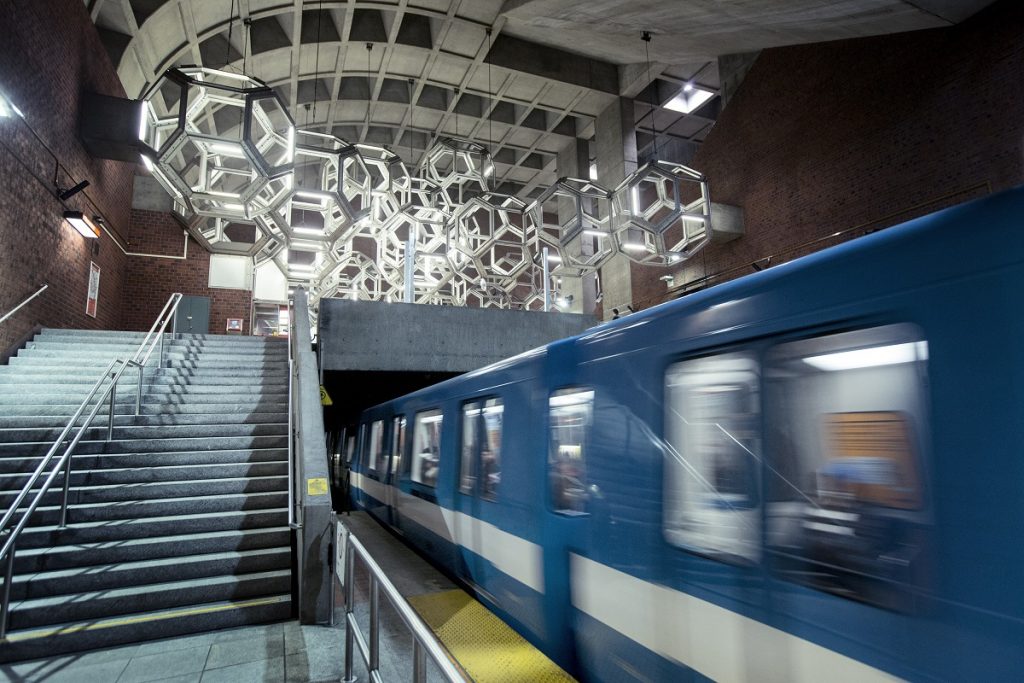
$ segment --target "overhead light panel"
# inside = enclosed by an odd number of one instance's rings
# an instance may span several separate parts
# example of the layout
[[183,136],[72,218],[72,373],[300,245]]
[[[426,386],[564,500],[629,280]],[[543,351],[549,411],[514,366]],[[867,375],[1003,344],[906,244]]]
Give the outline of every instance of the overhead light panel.
[[818,369],[828,371],[839,371],[898,364],[927,360],[928,356],[927,342],[922,341],[852,350],[808,357],[802,359],[808,364]]
[[63,214],[64,219],[84,237],[94,239],[99,237],[100,233],[100,227],[94,220],[79,211],[65,211]]
[[691,113],[700,107],[714,97],[714,93],[694,86],[690,84],[686,84],[680,93],[664,104],[665,108],[685,114]]

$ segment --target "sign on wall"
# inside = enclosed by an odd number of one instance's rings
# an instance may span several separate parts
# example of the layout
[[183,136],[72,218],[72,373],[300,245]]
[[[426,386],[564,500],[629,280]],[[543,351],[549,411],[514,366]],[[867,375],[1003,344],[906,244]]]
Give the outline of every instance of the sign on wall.
[[96,264],[90,261],[90,271],[87,298],[86,314],[95,318],[97,314],[99,287],[101,268]]
[[227,318],[226,332],[238,332],[243,332],[243,318]]

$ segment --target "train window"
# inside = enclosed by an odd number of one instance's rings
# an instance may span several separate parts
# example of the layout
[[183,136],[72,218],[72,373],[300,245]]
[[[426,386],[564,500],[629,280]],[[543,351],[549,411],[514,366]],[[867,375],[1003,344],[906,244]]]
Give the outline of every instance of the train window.
[[928,525],[922,511],[924,497],[920,439],[927,433],[926,385],[927,343],[917,328],[907,324],[885,326],[791,342],[774,347],[765,360],[768,443],[774,466],[767,475],[766,540],[777,570],[791,580],[846,597],[900,610],[925,572],[923,565]]
[[471,402],[463,405],[460,468],[460,482],[459,489],[462,494],[475,494],[476,484],[476,458],[479,442],[478,435],[480,406],[480,402]]
[[559,513],[569,515],[587,514],[586,452],[593,411],[594,391],[587,389],[566,389],[557,391],[549,398],[549,423],[550,427],[549,466],[548,471],[553,509]]
[[477,470],[481,473],[482,483],[480,495],[486,499],[496,499],[501,473],[501,447],[503,416],[503,402],[497,398],[492,398],[481,401],[475,401],[463,405],[463,421],[460,478],[460,492],[468,494],[476,493],[477,484]]
[[404,452],[406,421],[405,416],[396,416],[393,420],[391,460],[390,472],[393,477],[397,475],[400,471],[402,458]]
[[728,353],[716,356],[683,361],[670,366],[666,375],[666,463],[664,517],[664,534],[669,543],[724,559],[755,563],[760,558],[759,453],[759,377],[757,361],[748,353]]
[[441,410],[436,409],[417,413],[415,417],[413,449],[411,467],[411,477],[412,481],[431,487],[436,486],[437,477],[440,464],[440,439],[443,415]]
[[347,437],[346,454],[346,463],[351,464],[355,453],[356,437],[353,433],[353,435]]
[[378,461],[383,457],[384,451],[383,434],[384,428],[384,424],[382,420],[377,420],[372,423],[370,432],[368,470],[376,470]]

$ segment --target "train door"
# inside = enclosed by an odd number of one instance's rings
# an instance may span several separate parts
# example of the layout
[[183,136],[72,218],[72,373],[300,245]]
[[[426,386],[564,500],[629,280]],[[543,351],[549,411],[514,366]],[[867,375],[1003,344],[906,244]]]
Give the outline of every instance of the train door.
[[399,512],[400,490],[400,476],[403,458],[405,452],[406,420],[405,415],[397,415],[392,419],[391,432],[391,451],[384,481],[386,488],[386,502],[388,507],[390,524],[395,527],[399,526],[398,516]]
[[497,503],[501,481],[501,465],[504,404],[500,397],[482,397],[462,404],[459,450],[459,476],[456,494],[458,518],[456,526],[461,555],[473,582],[486,592],[493,592],[492,580],[496,575],[493,565],[495,541],[488,530],[497,526],[499,510]]
[[590,493],[587,475],[587,461],[593,429],[595,388],[576,384],[576,369],[569,342],[549,346],[544,372],[550,388],[538,402],[546,417],[544,421],[542,486],[545,511],[544,518],[543,557],[546,630],[552,634],[564,634],[564,638],[552,635],[549,640],[561,642],[554,659],[572,671],[577,668],[573,638],[568,637],[571,627],[570,559],[572,554],[588,556]]

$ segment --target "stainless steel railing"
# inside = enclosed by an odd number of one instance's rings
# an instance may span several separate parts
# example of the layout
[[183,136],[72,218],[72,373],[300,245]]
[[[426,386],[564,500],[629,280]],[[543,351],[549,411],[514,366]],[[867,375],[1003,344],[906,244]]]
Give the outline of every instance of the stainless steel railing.
[[[167,325],[172,323],[176,309],[183,296],[178,292],[171,296],[140,346],[130,358],[115,359],[110,362],[32,474],[0,521],[0,538],[3,542],[0,552],[0,562],[6,558],[3,590],[0,596],[0,638],[5,637],[8,629],[10,600],[16,545],[20,534],[62,470],[64,477],[59,527],[66,527],[71,474],[72,455],[109,396],[109,413],[106,440],[112,439],[115,416],[116,392],[117,384],[128,367],[138,367],[138,391],[135,404],[135,416],[139,415],[141,407],[142,381],[145,367],[158,345],[160,350],[159,367],[164,367],[164,336]],[[49,466],[48,474],[21,516],[13,523],[14,517]],[[56,462],[51,466],[57,453],[76,427],[77,421],[91,405],[88,415]]]
[[19,311],[23,307],[45,291],[48,287],[48,284],[44,284],[32,294],[6,314],[0,317],[0,323],[2,323]]
[[[413,683],[424,683],[426,679],[426,661],[428,657],[433,661],[446,681],[450,683],[467,683],[472,681],[450,658],[441,644],[416,612],[390,581],[383,571],[356,536],[337,520],[344,530],[342,546],[339,551],[345,564],[344,573],[346,636],[344,683],[355,683],[356,679],[353,674],[353,647],[357,648],[369,675],[371,683],[383,683],[379,671],[379,596],[382,588],[386,598],[399,616],[413,637]],[[360,630],[354,612],[355,588],[354,584],[355,566],[357,558],[362,560],[369,573],[369,645]],[[335,531],[335,539],[340,536]]]

